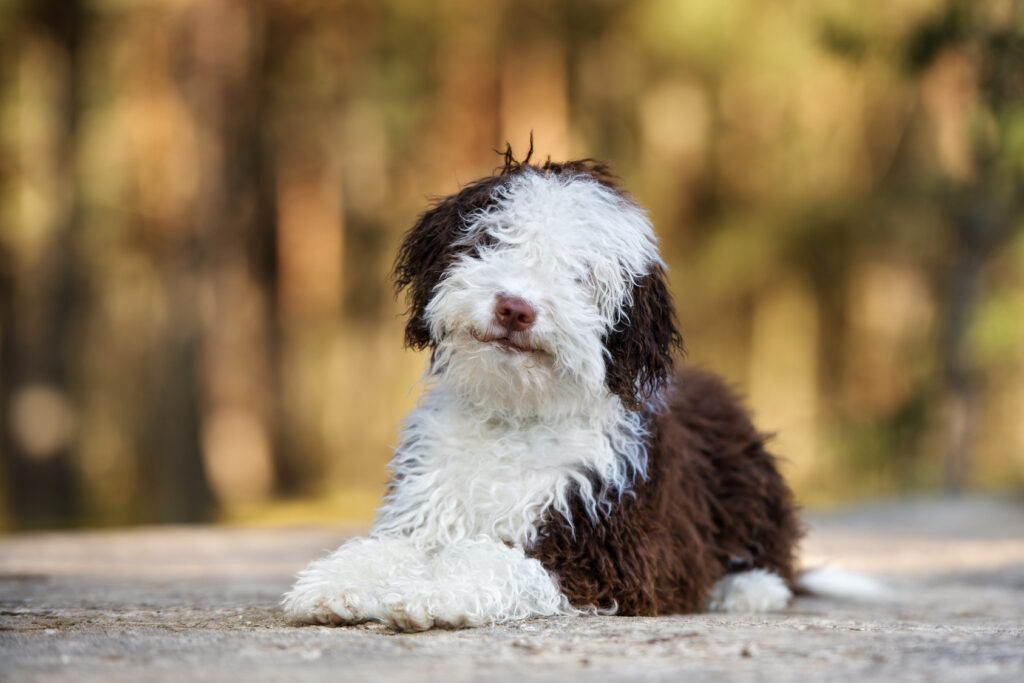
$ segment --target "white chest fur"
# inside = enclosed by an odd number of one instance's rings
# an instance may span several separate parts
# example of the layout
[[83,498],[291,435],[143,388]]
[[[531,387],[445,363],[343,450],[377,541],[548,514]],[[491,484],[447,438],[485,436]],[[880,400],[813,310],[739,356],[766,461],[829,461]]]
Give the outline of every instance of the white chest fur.
[[433,388],[408,419],[392,464],[393,486],[370,534],[375,537],[407,537],[422,545],[432,546],[481,535],[523,547],[535,540],[538,524],[549,507],[568,515],[568,497],[577,487],[584,500],[595,506],[600,492],[592,490],[590,473],[610,489],[623,489],[635,471],[644,472],[643,428],[636,414],[623,409],[617,400],[608,400],[584,417],[561,417],[556,420],[494,418],[438,387]]

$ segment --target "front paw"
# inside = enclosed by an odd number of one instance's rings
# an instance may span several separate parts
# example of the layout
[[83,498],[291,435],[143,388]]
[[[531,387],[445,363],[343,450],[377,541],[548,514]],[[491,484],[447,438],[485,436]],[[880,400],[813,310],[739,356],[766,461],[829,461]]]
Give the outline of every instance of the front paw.
[[412,632],[425,631],[435,627],[448,625],[435,618],[431,613],[428,607],[415,598],[410,598],[397,595],[393,595],[386,598],[383,602],[383,610],[381,616],[381,620],[388,625],[397,630]]
[[331,586],[327,584],[304,585],[300,581],[291,591],[284,596],[283,608],[290,620],[301,623],[328,625],[348,625],[361,623],[368,620],[365,607],[365,601],[353,591]]
[[291,591],[284,596],[283,607],[289,618],[297,622],[319,624],[355,624],[373,620],[394,624],[399,628],[413,629],[423,622],[423,616],[419,614],[391,619],[389,610],[382,604],[386,596],[398,593],[392,585],[397,577],[415,576],[423,572],[424,556],[408,539],[378,539],[358,538],[350,540],[329,556],[315,561],[299,573],[298,578]]

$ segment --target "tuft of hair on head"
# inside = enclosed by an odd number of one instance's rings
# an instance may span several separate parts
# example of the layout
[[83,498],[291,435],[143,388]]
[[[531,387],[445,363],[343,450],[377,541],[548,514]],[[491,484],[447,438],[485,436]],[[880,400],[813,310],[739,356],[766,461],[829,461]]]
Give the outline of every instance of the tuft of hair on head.
[[506,146],[504,152],[497,150],[493,150],[503,158],[503,165],[500,169],[495,171],[500,175],[507,176],[520,172],[525,168],[529,167],[529,163],[534,151],[534,142],[533,133],[531,130],[529,138],[529,147],[525,156],[520,160],[516,159],[510,142],[506,141]]
[[520,159],[516,158],[510,142],[506,141],[505,151],[493,150],[502,157],[503,164],[495,170],[495,174],[503,176],[510,176],[529,169],[544,175],[579,175],[588,176],[608,187],[620,193],[625,194],[618,177],[607,163],[593,158],[586,158],[562,162],[553,162],[549,156],[542,164],[530,164],[534,151],[534,138],[532,130],[529,139],[529,146],[525,155]]

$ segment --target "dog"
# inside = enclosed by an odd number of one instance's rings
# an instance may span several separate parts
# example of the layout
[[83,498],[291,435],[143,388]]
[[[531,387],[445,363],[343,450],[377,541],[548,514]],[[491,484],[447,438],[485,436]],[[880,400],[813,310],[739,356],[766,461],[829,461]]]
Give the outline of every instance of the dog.
[[435,203],[406,234],[393,270],[397,292],[406,294],[409,309],[404,338],[408,347],[431,351],[422,399],[406,420],[391,464],[392,480],[368,537],[353,539],[302,571],[282,606],[295,622],[337,625],[376,621],[401,630],[481,626],[540,616],[583,614],[660,615],[706,611],[771,611],[785,608],[796,589],[795,550],[802,531],[790,489],[737,397],[716,376],[693,368],[672,369],[682,347],[665,269],[649,219],[605,164],[591,159],[530,164],[531,153],[518,162],[508,147],[500,170]]

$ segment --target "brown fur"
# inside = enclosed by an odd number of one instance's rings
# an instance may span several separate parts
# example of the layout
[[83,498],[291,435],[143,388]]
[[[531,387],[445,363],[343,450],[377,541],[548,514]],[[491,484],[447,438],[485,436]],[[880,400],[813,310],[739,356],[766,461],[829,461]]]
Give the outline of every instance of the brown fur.
[[684,368],[667,392],[667,407],[652,415],[647,478],[637,480],[634,487],[593,521],[578,498],[572,504],[572,523],[550,511],[535,545],[527,551],[558,578],[562,590],[575,606],[617,607],[622,615],[652,615],[702,611],[711,586],[729,572],[762,567],[775,572],[791,584],[794,578],[794,551],[801,532],[791,492],[775,468],[775,459],[765,448],[763,435],[758,434],[735,397],[714,375]]
[[618,396],[629,409],[637,410],[666,383],[673,366],[672,355],[674,351],[682,352],[682,339],[677,328],[673,304],[667,285],[664,270],[657,265],[653,271],[634,284],[629,304],[623,312],[622,318],[604,341],[609,356],[606,372],[606,382],[610,391]]
[[506,143],[506,148],[504,152],[500,152],[503,158],[503,166],[498,172],[502,177],[517,173],[529,168],[546,175],[551,174],[559,175],[564,174],[589,176],[604,185],[615,190],[624,197],[628,196],[620,185],[619,179],[605,162],[591,158],[587,158],[562,162],[553,162],[549,157],[543,164],[537,165],[530,164],[534,149],[533,137],[532,132],[530,136],[529,149],[522,159],[517,160],[514,155],[510,144]]

